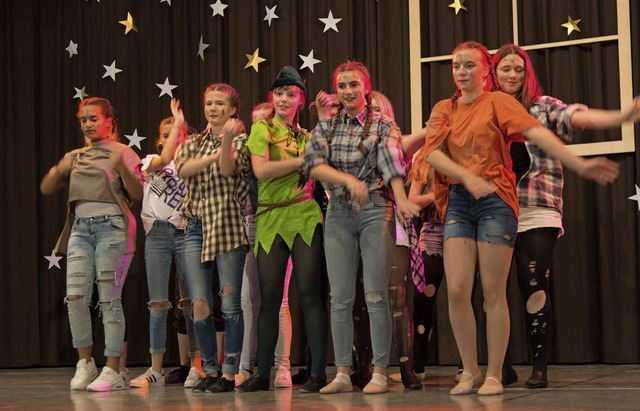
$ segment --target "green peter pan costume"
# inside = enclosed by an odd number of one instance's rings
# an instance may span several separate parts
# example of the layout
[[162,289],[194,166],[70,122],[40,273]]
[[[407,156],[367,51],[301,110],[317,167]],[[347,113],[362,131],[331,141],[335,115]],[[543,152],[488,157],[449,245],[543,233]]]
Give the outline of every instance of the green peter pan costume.
[[[301,172],[296,171],[281,177],[275,178],[258,179],[258,208],[256,214],[255,254],[257,255],[260,245],[268,255],[276,235],[280,235],[290,249],[293,245],[294,239],[298,233],[304,242],[310,246],[316,226],[322,223],[322,215],[318,204],[313,198],[313,191],[311,182],[301,178]],[[277,117],[271,120],[262,120],[253,124],[250,136],[246,146],[251,155],[266,156],[268,150],[270,161],[278,161],[296,158],[304,155],[304,150],[309,138],[309,132],[301,127],[296,133],[288,126],[286,121]],[[305,185],[299,186],[303,180]]]

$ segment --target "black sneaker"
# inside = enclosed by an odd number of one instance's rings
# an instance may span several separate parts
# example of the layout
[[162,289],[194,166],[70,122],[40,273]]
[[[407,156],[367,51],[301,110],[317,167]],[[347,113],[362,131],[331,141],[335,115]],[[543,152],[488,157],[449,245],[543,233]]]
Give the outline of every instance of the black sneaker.
[[321,377],[311,376],[301,388],[300,391],[302,393],[317,392],[326,385],[326,377]]
[[507,386],[517,382],[518,381],[518,377],[516,372],[514,368],[510,365],[508,366],[504,366],[502,369],[502,384],[503,386]]
[[246,392],[265,391],[269,390],[269,386],[270,382],[268,379],[262,379],[258,375],[247,380],[237,388],[237,392]]
[[299,385],[303,384],[307,381],[308,377],[306,368],[299,368],[297,373],[296,374],[291,376],[291,380],[293,385]]
[[207,387],[206,390],[211,393],[230,392],[234,391],[235,385],[235,380],[230,381],[223,377],[220,377],[217,381]]
[[548,382],[547,373],[544,371],[534,370],[529,378],[525,383],[528,388],[537,389],[541,388],[545,388],[548,386]]
[[192,391],[196,393],[204,393],[207,389],[207,388],[215,383],[220,377],[218,376],[214,376],[210,374],[208,374],[205,378],[200,381],[197,385],[193,387]]
[[190,368],[186,366],[180,366],[180,368],[175,369],[168,374],[165,380],[165,384],[173,384],[184,383],[189,373]]

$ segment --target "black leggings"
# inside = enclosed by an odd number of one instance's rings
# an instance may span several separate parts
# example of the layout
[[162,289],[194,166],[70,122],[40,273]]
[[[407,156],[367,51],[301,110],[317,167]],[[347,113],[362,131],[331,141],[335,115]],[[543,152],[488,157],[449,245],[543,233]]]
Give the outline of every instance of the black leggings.
[[308,342],[311,353],[311,376],[325,378],[327,347],[328,323],[324,303],[326,296],[321,295],[321,278],[324,255],[323,242],[323,231],[321,225],[317,225],[310,247],[305,243],[301,236],[297,235],[290,250],[280,235],[276,236],[268,254],[260,247],[257,256],[258,272],[261,296],[261,304],[257,322],[258,340],[258,375],[263,379],[269,379],[279,330],[279,312],[283,296],[284,280],[288,259],[291,255],[293,266],[292,276],[295,277],[299,301],[304,317]]
[[413,321],[410,310],[409,301],[407,301],[407,283],[413,284],[410,271],[410,251],[408,247],[400,246],[395,246],[392,254],[390,276],[389,297],[390,309],[392,316],[392,341],[396,347],[400,364],[407,363],[410,367],[413,354],[414,332]]
[[427,362],[428,345],[431,337],[435,315],[435,304],[437,292],[444,276],[444,271],[443,256],[440,254],[428,254],[423,251],[421,256],[423,256],[426,285],[424,293],[422,293],[416,288],[414,288],[413,311],[414,337],[413,360],[413,364],[415,372],[423,372]]
[[[519,287],[522,298],[526,306],[525,313],[527,330],[530,344],[533,350],[534,370],[547,372],[547,367],[551,332],[552,313],[550,301],[550,275],[554,249],[559,230],[558,228],[538,228],[518,233],[514,250],[516,261]],[[530,297],[535,293],[540,291],[544,293],[545,303],[540,307],[530,307]]]

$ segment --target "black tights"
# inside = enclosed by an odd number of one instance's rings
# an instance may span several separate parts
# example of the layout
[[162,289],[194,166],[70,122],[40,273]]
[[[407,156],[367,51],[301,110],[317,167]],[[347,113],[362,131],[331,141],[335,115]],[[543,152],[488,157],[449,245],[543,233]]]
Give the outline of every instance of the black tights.
[[[559,229],[555,228],[538,228],[518,233],[514,250],[516,261],[519,287],[522,298],[526,306],[525,314],[527,330],[529,341],[533,351],[534,370],[547,372],[547,368],[550,339],[550,330],[552,319],[552,313],[549,294],[550,288],[550,275],[554,249]],[[535,295],[540,296],[542,303],[536,304],[536,298],[531,297]]]
[[410,252],[408,247],[399,246],[395,246],[392,254],[390,276],[389,297],[390,309],[392,316],[392,340],[396,347],[400,364],[406,363],[411,367],[411,359],[413,355],[413,349],[414,333],[413,322],[407,297],[407,282],[413,283],[409,269]]
[[258,374],[263,379],[269,378],[279,331],[279,312],[283,296],[284,280],[288,258],[292,257],[293,269],[292,274],[295,278],[300,304],[304,317],[308,342],[311,353],[311,376],[325,378],[328,325],[324,303],[326,296],[321,295],[321,283],[322,267],[324,256],[322,227],[317,225],[310,247],[305,243],[301,236],[297,235],[290,250],[280,235],[276,235],[268,255],[261,247],[258,252],[257,259],[261,299],[261,304],[257,322],[258,340],[259,345],[257,354]]
[[444,276],[444,271],[443,256],[440,254],[429,254],[422,252],[426,284],[424,293],[420,293],[418,289],[414,287],[413,312],[414,338],[413,359],[413,365],[416,372],[424,372],[427,361],[428,344],[431,338],[435,314],[434,310],[437,292]]

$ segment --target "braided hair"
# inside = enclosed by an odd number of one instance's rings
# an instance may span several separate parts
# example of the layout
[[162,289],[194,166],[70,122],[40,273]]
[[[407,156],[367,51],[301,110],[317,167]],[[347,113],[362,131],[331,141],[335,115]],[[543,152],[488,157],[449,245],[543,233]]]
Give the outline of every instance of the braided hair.
[[[462,50],[477,50],[481,55],[483,59],[483,63],[489,70],[488,78],[490,77],[491,82],[485,81],[484,91],[493,91],[500,90],[495,73],[491,68],[491,56],[485,46],[477,42],[471,41],[467,41],[457,46],[453,51],[452,55],[453,55]],[[458,88],[451,98],[452,108],[455,108],[457,100],[462,96],[462,91]]]
[[[361,73],[365,88],[370,91],[365,95],[366,103],[366,117],[364,129],[360,136],[360,140],[358,144],[358,148],[362,153],[364,150],[363,142],[369,133],[372,121],[372,115],[371,92],[372,88],[370,75],[368,69],[361,63],[357,61],[347,61],[336,68],[334,72],[333,81],[334,88],[337,92],[337,79],[340,74],[350,71],[357,71]],[[332,124],[330,134],[328,138],[329,152],[329,158],[331,155],[331,142],[337,127],[343,107],[344,107],[341,101],[336,114],[331,120]]]

